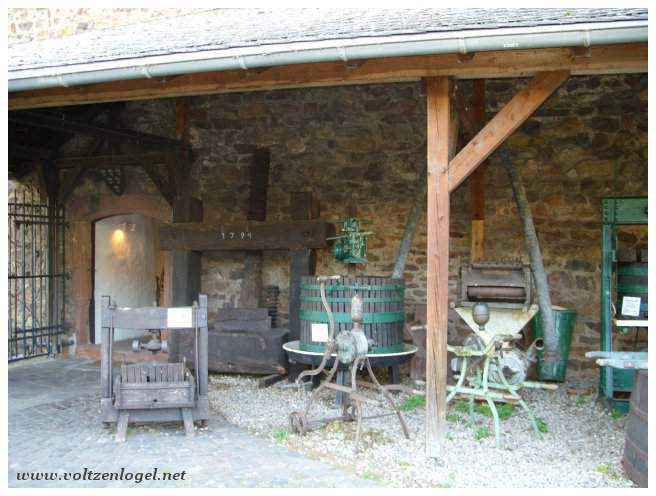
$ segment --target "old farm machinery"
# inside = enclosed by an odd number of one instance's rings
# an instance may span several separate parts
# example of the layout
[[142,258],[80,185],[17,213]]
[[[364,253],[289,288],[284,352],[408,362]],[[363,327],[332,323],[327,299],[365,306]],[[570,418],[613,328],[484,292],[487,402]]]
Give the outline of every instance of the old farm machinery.
[[500,422],[496,402],[519,404],[528,415],[536,434],[540,433],[535,415],[519,393],[523,387],[533,388],[556,389],[557,386],[527,380],[528,367],[544,344],[538,338],[524,351],[515,344],[522,338],[520,331],[538,313],[538,306],[532,303],[532,280],[530,268],[521,264],[492,262],[481,262],[462,267],[460,281],[460,298],[454,309],[473,332],[459,346],[447,345],[448,351],[454,355],[450,365],[457,383],[447,386],[447,403],[456,398],[462,398],[468,401],[470,415],[473,419],[475,401],[485,401],[489,407],[493,418],[496,444],[500,446]]
[[[328,318],[327,335],[324,341],[324,350],[320,362],[316,368],[302,372],[298,377],[296,383],[301,386],[304,379],[318,376],[325,372],[325,377],[319,386],[315,389],[302,412],[295,411],[290,414],[290,425],[293,431],[302,435],[308,431],[334,421],[356,421],[355,451],[359,446],[362,420],[369,417],[363,417],[363,405],[368,404],[389,408],[392,415],[396,415],[406,438],[409,438],[409,431],[401,413],[389,392],[390,386],[381,385],[373,372],[369,354],[371,344],[363,329],[363,299],[357,292],[350,300],[350,317],[353,325],[349,328],[341,328],[336,332],[335,317],[326,297],[326,283],[330,281],[339,281],[342,276],[320,276],[316,279],[320,287],[320,298]],[[320,393],[326,389],[345,394],[345,398],[341,403],[341,415],[329,418],[309,419],[309,412]],[[339,369],[346,371],[350,385],[339,384],[333,381]],[[380,398],[376,399],[365,395],[360,391],[359,386],[376,391],[380,394]],[[365,368],[371,382],[358,381],[357,372]],[[301,350],[295,350],[298,354]]]
[[[190,307],[160,307],[120,308],[112,304],[108,295],[102,298],[101,416],[106,425],[117,423],[116,441],[125,441],[128,422],[157,422],[182,421],[187,435],[194,432],[194,420],[204,424],[209,418],[207,359],[207,295],[199,295],[199,301]],[[114,373],[112,355],[115,328],[126,329],[147,330],[152,336],[146,345],[140,345],[139,341],[133,342],[133,350],[145,349],[154,353],[167,350],[166,343],[160,339],[160,331],[165,328],[172,332],[192,332],[194,344],[194,374],[189,370],[185,359],[178,363],[166,363],[152,362],[132,364],[122,363],[118,372]]]

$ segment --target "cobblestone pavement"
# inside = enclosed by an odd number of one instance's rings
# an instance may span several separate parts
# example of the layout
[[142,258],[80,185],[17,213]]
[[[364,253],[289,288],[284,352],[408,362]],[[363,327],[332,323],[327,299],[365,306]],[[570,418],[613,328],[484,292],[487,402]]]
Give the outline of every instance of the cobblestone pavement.
[[[256,437],[226,422],[218,412],[213,412],[208,428],[198,430],[192,438],[186,437],[180,424],[157,424],[149,426],[129,426],[127,442],[118,444],[114,440],[114,429],[103,428],[99,420],[99,369],[92,361],[62,359],[10,367],[9,372],[9,487],[370,487],[376,483],[356,478],[345,472],[261,438]],[[150,472],[157,466],[159,473],[186,471],[185,481],[123,481],[17,480],[17,473],[26,471],[67,473],[81,472],[86,468],[95,472],[115,472],[124,468],[126,472]]]

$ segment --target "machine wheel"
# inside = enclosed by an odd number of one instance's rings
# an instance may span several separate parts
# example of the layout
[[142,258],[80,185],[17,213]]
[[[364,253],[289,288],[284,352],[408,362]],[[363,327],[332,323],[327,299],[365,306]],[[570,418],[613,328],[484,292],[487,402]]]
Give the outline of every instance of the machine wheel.
[[299,412],[292,412],[289,418],[291,431],[301,435],[305,435],[307,428],[307,421],[305,416]]
[[352,404],[349,404],[345,412],[345,416],[344,421],[351,422],[355,421],[357,418],[357,413],[356,406],[354,403],[350,403]]

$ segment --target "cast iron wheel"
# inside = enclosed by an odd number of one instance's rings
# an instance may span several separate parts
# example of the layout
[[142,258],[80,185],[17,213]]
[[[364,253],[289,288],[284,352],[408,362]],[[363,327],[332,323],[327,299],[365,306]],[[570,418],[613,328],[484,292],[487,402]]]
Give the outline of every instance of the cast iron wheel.
[[356,406],[354,403],[350,403],[352,404],[349,404],[345,412],[344,419],[344,421],[351,422],[355,421],[357,418],[357,413]]
[[297,433],[301,435],[305,435],[307,428],[307,421],[304,415],[299,412],[292,412],[289,417],[290,425],[292,432]]

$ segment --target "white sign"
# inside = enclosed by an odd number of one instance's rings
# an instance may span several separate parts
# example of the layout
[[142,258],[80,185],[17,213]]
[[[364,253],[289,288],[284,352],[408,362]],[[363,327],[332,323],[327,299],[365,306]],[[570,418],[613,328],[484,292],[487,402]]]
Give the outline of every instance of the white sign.
[[621,314],[627,316],[637,317],[640,315],[641,297],[624,296],[622,302]]
[[328,342],[328,323],[311,323],[311,337],[313,342]]
[[177,308],[167,308],[167,328],[189,328],[193,327],[193,322],[192,307],[181,307]]

